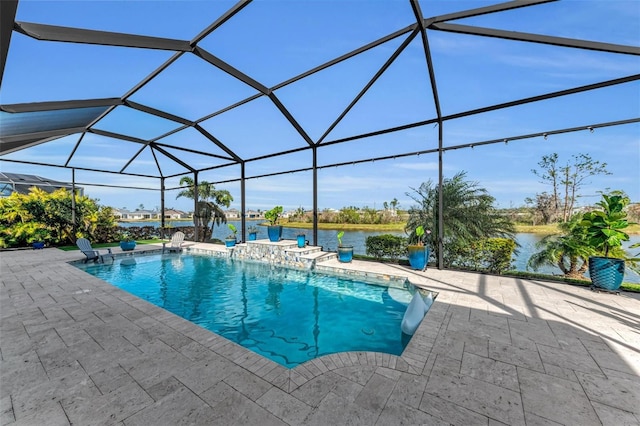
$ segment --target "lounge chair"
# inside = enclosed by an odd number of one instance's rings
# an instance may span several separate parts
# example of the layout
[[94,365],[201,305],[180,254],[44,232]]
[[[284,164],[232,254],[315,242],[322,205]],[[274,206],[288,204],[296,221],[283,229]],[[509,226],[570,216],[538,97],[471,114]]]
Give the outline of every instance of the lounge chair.
[[172,237],[170,242],[163,242],[163,254],[166,250],[172,252],[182,252],[182,245],[184,241],[185,235],[183,232],[179,231],[174,233]]
[[[94,250],[91,245],[88,239],[84,238],[79,238],[76,243],[79,249],[84,253],[86,257],[83,263],[87,263],[89,260],[93,260],[95,264],[95,262],[99,262],[104,263],[104,254],[101,254],[98,250]],[[114,258],[110,248],[108,248],[107,253],[113,260]]]

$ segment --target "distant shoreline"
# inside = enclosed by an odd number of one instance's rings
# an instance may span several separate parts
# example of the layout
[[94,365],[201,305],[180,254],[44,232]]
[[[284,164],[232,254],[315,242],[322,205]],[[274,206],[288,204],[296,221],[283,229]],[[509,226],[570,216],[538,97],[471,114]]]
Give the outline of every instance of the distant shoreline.
[[[400,233],[404,233],[405,222],[385,224],[350,224],[318,223],[318,229],[329,230],[362,231],[393,232]],[[559,232],[557,225],[554,224],[550,225],[516,225],[516,233],[526,233],[542,235],[547,235]],[[307,229],[312,229],[314,224],[303,222],[283,222],[279,224],[290,228]],[[640,234],[640,225],[631,225],[625,231],[631,235],[636,235]],[[118,222],[126,223],[130,224],[135,223],[160,222],[157,220],[148,219],[144,220],[119,220]],[[168,223],[192,222],[192,219],[173,219],[164,221]],[[261,222],[257,225],[265,225],[268,223],[263,219],[247,219],[247,222]],[[240,221],[239,219],[228,220],[232,222]]]

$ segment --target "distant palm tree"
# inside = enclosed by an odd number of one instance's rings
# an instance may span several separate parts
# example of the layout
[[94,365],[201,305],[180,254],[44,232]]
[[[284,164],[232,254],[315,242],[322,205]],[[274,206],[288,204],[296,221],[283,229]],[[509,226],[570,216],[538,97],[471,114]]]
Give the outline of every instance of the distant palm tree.
[[[209,240],[212,236],[214,227],[227,222],[226,215],[222,207],[229,207],[233,199],[229,191],[225,190],[216,190],[214,185],[206,181],[198,182],[198,202],[194,214],[194,224],[198,229],[198,234],[201,241]],[[176,198],[184,197],[186,198],[195,199],[195,181],[189,177],[185,176],[180,179],[180,185],[188,185],[185,189],[179,192]],[[211,227],[208,226],[211,221]]]
[[582,214],[578,214],[573,216],[570,221],[558,225],[563,233],[548,235],[536,243],[536,248],[540,250],[533,254],[528,261],[527,267],[536,271],[543,266],[557,266],[567,278],[582,279],[588,268],[588,260],[589,256],[596,255],[596,251],[589,245],[585,227],[579,226],[582,219]]
[[[492,238],[506,238],[513,239],[515,235],[515,226],[508,216],[501,215],[494,206],[495,198],[488,194],[487,190],[481,187],[475,182],[465,180],[466,172],[458,172],[453,178],[445,178],[442,185],[443,203],[444,233],[442,237],[443,249],[443,259],[445,266],[451,266],[458,247],[468,246],[481,239]],[[413,193],[406,193],[419,204],[408,209],[409,216],[405,230],[409,233],[410,242],[416,240],[415,230],[419,225],[430,231],[424,239],[438,259],[439,251],[438,239],[439,219],[438,212],[440,187],[430,180],[425,182],[417,189],[412,188]]]

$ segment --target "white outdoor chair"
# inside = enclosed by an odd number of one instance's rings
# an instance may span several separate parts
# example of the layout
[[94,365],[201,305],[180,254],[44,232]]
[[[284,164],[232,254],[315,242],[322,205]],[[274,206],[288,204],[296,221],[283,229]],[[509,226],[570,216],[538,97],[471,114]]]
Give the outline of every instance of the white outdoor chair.
[[179,231],[174,233],[172,237],[170,242],[163,242],[163,254],[165,251],[174,252],[182,252],[182,245],[184,241],[185,235],[183,232]]
[[[83,253],[86,257],[83,263],[87,263],[89,260],[93,260],[95,264],[95,262],[99,262],[104,263],[104,254],[101,254],[98,250],[94,250],[91,245],[88,239],[84,238],[79,238],[76,243],[78,247]],[[114,261],[114,257],[112,253],[110,248],[107,249],[107,253]]]

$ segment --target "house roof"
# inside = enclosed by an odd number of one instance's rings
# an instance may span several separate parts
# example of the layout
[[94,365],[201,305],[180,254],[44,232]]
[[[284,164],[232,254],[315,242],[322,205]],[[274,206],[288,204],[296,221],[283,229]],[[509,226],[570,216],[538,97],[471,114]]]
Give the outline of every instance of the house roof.
[[[72,189],[73,185],[72,183],[62,182],[35,175],[24,174],[4,172],[0,172],[0,187],[2,195],[8,195],[12,192],[27,194],[32,187],[37,187],[47,192],[52,192],[58,189],[63,188],[70,190]],[[82,188],[76,186],[76,189],[82,191]]]

